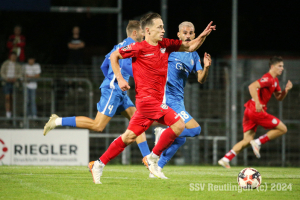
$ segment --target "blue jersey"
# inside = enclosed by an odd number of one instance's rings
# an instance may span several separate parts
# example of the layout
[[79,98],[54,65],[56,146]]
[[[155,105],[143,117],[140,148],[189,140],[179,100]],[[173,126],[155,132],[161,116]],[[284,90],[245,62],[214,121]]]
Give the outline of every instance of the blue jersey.
[[[111,53],[120,48],[128,45],[135,42],[132,38],[129,37],[127,38],[117,45],[115,45],[111,52],[106,55],[104,60],[101,66],[101,69],[105,77],[105,78],[100,87],[101,88],[108,88],[121,90],[118,85],[116,78],[114,74],[111,66],[110,57]],[[131,75],[133,78],[132,67],[132,59],[130,58],[126,58],[128,59],[120,59],[119,62],[121,70],[122,75],[124,79],[128,82],[128,81]]]
[[184,89],[188,77],[191,72],[197,72],[198,70],[202,70],[202,67],[200,62],[200,58],[197,52],[172,52],[169,57],[168,62],[168,75],[166,87],[165,100],[167,104],[171,104],[173,102],[183,102],[184,98]]

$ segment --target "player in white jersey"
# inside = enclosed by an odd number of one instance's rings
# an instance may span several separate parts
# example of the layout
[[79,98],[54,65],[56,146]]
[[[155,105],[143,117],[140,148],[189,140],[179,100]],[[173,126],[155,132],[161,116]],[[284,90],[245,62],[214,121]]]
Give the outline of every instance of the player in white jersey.
[[[185,142],[187,137],[194,137],[200,134],[201,128],[199,124],[192,117],[186,110],[184,104],[184,88],[188,77],[191,72],[197,73],[199,83],[204,83],[207,77],[209,68],[211,64],[211,58],[209,54],[205,53],[204,56],[204,70],[201,65],[200,58],[197,52],[174,52],[170,54],[168,61],[168,77],[166,86],[165,99],[165,103],[181,116],[185,123],[185,128],[179,137],[175,139],[175,140],[171,146],[163,152],[158,163],[160,175],[160,177],[166,179],[167,177],[162,173],[162,169],[167,163],[175,154],[181,145],[182,146]],[[195,30],[194,25],[190,22],[185,21],[179,25],[179,29],[178,36],[180,40],[187,42],[192,41],[195,37]],[[155,129],[156,141],[157,142],[164,129],[160,127]],[[149,177],[156,178],[150,173]]]

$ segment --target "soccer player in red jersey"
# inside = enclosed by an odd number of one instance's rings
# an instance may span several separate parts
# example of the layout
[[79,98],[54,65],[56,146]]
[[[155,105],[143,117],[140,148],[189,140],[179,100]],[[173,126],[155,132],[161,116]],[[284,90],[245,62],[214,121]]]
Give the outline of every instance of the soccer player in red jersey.
[[177,40],[163,38],[165,32],[162,19],[159,14],[154,13],[150,13],[143,16],[140,21],[142,29],[144,30],[145,40],[142,42],[133,43],[118,50],[112,53],[110,57],[113,71],[118,81],[119,87],[124,91],[130,89],[128,82],[122,76],[119,64],[119,59],[132,58],[132,66],[135,83],[136,99],[136,106],[137,110],[131,119],[127,130],[119,137],[112,142],[108,149],[97,161],[93,161],[89,163],[89,167],[92,174],[95,184],[101,184],[100,179],[104,166],[123,151],[125,147],[133,143],[140,134],[149,128],[150,125],[155,121],[169,126],[161,136],[159,141],[153,149],[151,154],[143,158],[143,161],[146,166],[155,176],[159,178],[157,162],[161,153],[172,144],[175,139],[181,134],[185,127],[184,122],[179,115],[165,104],[162,103],[164,94],[164,89],[167,77],[168,59],[170,53],[176,51],[186,51],[191,52],[197,50],[202,44],[211,31],[215,30],[216,26],[212,26],[212,22],[210,22],[204,31],[195,39],[189,42],[184,42]]
[[[229,162],[236,156],[239,152],[250,144],[257,158],[260,158],[259,150],[261,145],[282,135],[287,132],[287,128],[284,123],[277,118],[271,115],[266,112],[267,108],[266,106],[272,95],[273,94],[278,101],[282,101],[286,96],[288,92],[293,86],[290,80],[287,83],[284,91],[281,90],[277,76],[281,75],[284,69],[283,66],[284,66],[283,59],[280,57],[275,56],[270,59],[269,64],[270,68],[268,73],[264,74],[261,78],[249,85],[249,89],[252,99],[245,103],[245,108],[243,122],[243,126],[244,138],[233,147],[223,158],[218,161],[219,165],[220,165],[226,168],[230,168]],[[255,136],[258,124],[266,129],[271,129],[264,135],[254,140],[254,136]]]

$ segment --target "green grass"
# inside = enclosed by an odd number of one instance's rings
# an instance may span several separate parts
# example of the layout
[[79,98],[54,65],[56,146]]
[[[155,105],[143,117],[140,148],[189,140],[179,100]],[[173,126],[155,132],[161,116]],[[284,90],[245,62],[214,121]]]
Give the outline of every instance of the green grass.
[[[208,199],[212,200],[217,199],[269,199],[273,200],[278,199],[300,199],[300,169],[292,168],[254,167],[262,174],[262,185],[267,184],[267,191],[209,191],[208,184],[212,184],[217,187],[227,184],[233,186],[238,184],[236,183],[238,172],[244,167],[234,167],[229,170],[215,166],[166,166],[163,173],[171,179],[165,180],[148,178],[149,173],[144,166],[133,166],[109,165],[104,168],[103,176],[101,178],[102,185],[95,185],[92,180],[92,176],[88,171],[87,167],[69,167],[41,166],[0,166],[0,199],[87,199],[155,199]],[[191,183],[205,184],[203,191],[191,191]],[[288,191],[280,191],[279,188],[285,184],[292,184]],[[273,191],[271,190],[273,185]]]

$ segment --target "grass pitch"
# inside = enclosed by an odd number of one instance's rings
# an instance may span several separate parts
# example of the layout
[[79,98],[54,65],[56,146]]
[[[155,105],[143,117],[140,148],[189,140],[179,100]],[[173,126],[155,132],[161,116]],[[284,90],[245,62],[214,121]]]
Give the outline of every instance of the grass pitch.
[[135,166],[107,165],[104,169],[103,175],[101,179],[102,185],[95,185],[92,180],[92,177],[87,167],[69,167],[41,166],[0,166],[0,199],[96,199],[182,199],[244,199],[300,199],[300,168],[294,168],[254,167],[262,174],[262,184],[260,190],[246,191],[237,189],[237,174],[245,167],[233,167],[229,170],[216,166],[166,166],[164,170],[165,175],[171,179],[165,180],[148,178],[149,172],[143,165]]

